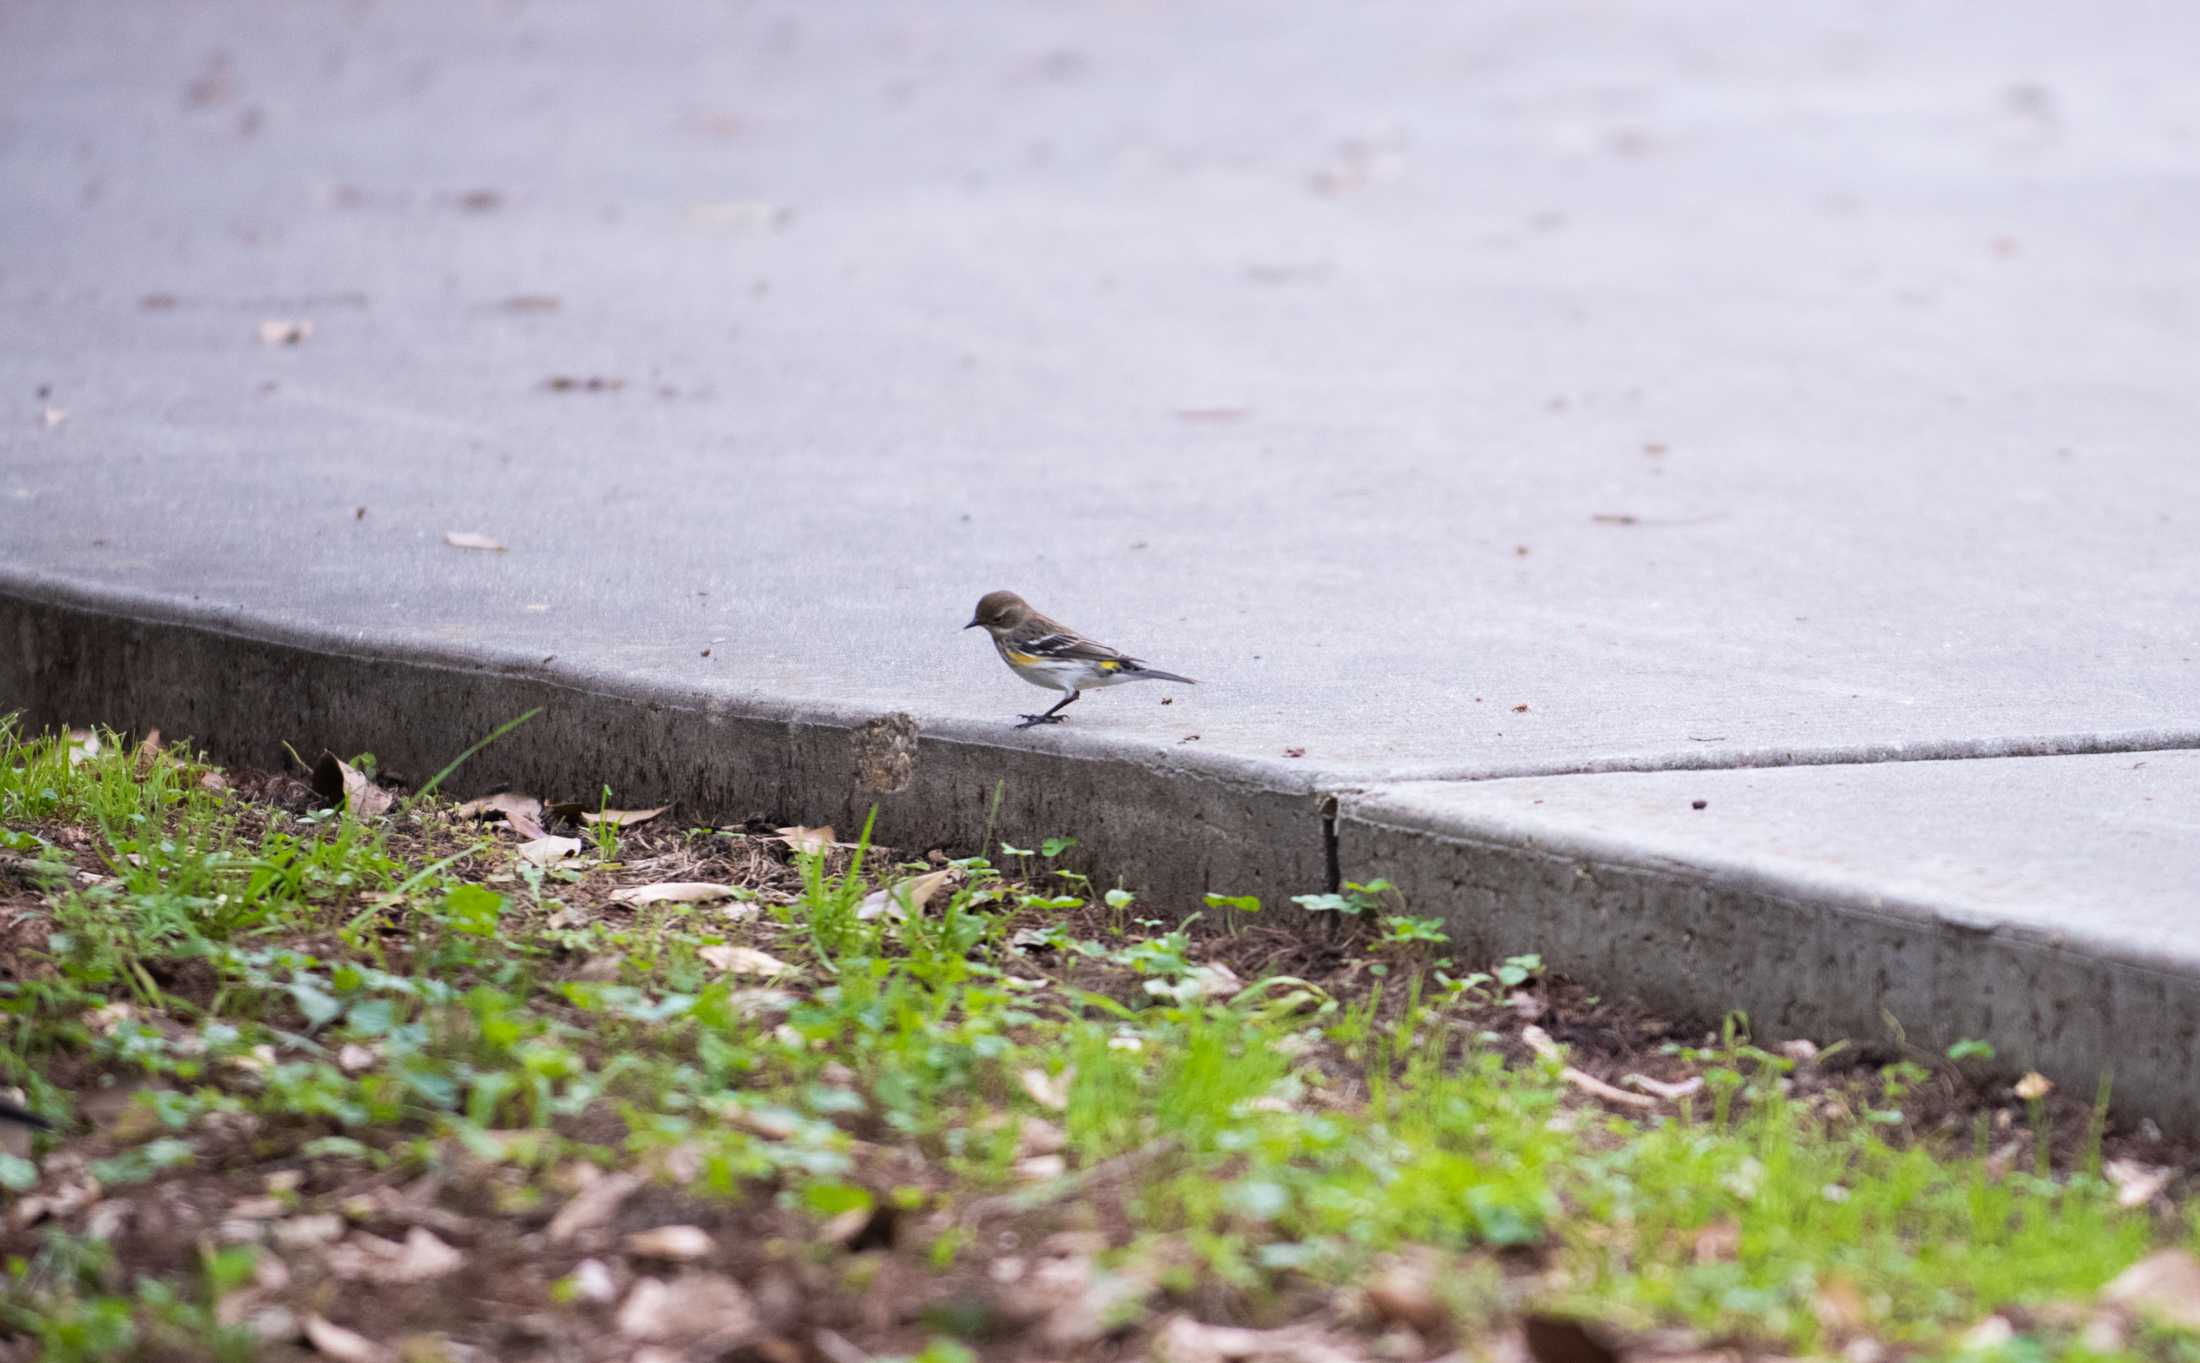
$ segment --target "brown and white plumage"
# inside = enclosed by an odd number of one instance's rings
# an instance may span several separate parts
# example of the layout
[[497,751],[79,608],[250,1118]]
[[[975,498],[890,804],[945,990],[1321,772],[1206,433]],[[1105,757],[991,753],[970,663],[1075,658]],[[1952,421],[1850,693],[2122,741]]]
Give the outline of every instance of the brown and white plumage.
[[1067,693],[1064,699],[1043,714],[1022,716],[1025,727],[1062,721],[1058,712],[1077,699],[1083,690],[1101,688],[1133,681],[1164,681],[1196,685],[1192,679],[1151,667],[1142,661],[1089,638],[1039,612],[1012,591],[995,591],[981,598],[967,627],[986,629],[1003,661],[1020,677],[1034,685]]

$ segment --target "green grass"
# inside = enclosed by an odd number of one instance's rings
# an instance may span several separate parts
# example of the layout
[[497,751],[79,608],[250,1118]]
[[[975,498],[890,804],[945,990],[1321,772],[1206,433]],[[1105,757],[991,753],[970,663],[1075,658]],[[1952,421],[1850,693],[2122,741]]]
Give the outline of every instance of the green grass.
[[[1439,920],[1394,913],[1396,891],[1377,883],[1258,916],[1258,902],[1224,899],[1216,929],[1137,919],[1148,908],[1016,849],[1013,881],[980,856],[953,863],[960,882],[915,914],[863,912],[875,885],[932,866],[882,867],[875,852],[796,856],[784,887],[722,903],[607,910],[601,889],[643,838],[599,824],[580,867],[540,869],[425,799],[373,824],[329,811],[294,816],[240,799],[184,753],[138,753],[108,733],[94,753],[0,723],[0,852],[51,931],[0,982],[0,1076],[57,1119],[105,1091],[135,1094],[90,1134],[42,1139],[47,1165],[0,1155],[0,1187],[49,1193],[82,1154],[108,1197],[166,1183],[244,1188],[268,1169],[482,1177],[487,1215],[532,1216],[562,1200],[555,1174],[578,1163],[637,1170],[807,1263],[833,1252],[812,1233],[836,1217],[889,1203],[908,1213],[899,1253],[945,1282],[991,1252],[977,1222],[1004,1205],[1034,1229],[1084,1225],[1108,1235],[1107,1266],[1150,1274],[1132,1330],[1172,1309],[1267,1325],[1320,1314],[1337,1293],[1416,1256],[1437,1258],[1434,1292],[1469,1341],[1529,1310],[1564,1311],[1630,1329],[1683,1328],[1769,1353],[1833,1353],[1859,1335],[1922,1357],[1966,1357],[1962,1334],[1996,1311],[2022,1318],[2007,1358],[2096,1358],[2072,1312],[2152,1248],[2196,1244],[2190,1212],[2119,1208],[2093,1139],[2064,1167],[2001,1168],[1987,1152],[2009,1132],[1924,1132],[1901,1113],[1927,1074],[1908,1063],[1795,1094],[1796,1064],[1739,1036],[1677,1059],[1704,1088],[1650,1118],[1611,1116],[1497,1030],[1504,993],[1542,971],[1532,956],[1471,972],[1443,960]],[[65,1216],[8,1241],[2,1321],[56,1360],[255,1355],[252,1334],[218,1308],[249,1297],[259,1250],[209,1240],[181,1260],[90,1235]],[[1332,979],[1239,982],[1212,973],[1210,951],[1249,925],[1309,911],[1353,922],[1364,968]],[[2200,1360],[2200,1340],[2139,1328],[2124,1337],[2130,1356]],[[793,967],[785,979],[726,973],[712,958],[726,946],[758,947]],[[1020,1166],[1025,1121],[1058,1130],[1063,1173]],[[697,829],[647,846],[659,858],[707,854],[725,840]],[[540,1265],[546,1311],[559,1305],[567,1262]],[[958,1357],[944,1327],[898,1346]]]

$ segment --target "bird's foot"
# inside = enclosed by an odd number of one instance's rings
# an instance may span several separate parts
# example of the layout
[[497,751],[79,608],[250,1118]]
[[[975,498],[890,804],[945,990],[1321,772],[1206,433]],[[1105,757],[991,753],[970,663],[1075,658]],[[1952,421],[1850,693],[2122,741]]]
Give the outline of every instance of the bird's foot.
[[1024,714],[1019,717],[1024,721],[1015,727],[1020,730],[1034,727],[1039,725],[1065,722],[1067,717],[1059,714]]

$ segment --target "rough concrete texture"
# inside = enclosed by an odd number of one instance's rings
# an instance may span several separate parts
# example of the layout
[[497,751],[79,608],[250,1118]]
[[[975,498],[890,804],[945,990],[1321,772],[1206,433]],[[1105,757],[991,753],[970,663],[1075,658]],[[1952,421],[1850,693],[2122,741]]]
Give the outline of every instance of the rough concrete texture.
[[[0,657],[0,700],[35,717],[155,722],[239,756],[293,743],[375,749],[424,770],[528,703],[553,711],[468,771],[693,798],[696,813],[854,811],[849,772],[881,786],[894,837],[1081,832],[1094,862],[1163,890],[1296,888],[1324,867],[1320,794],[1411,779],[2200,746],[2200,463],[2187,457],[2200,303],[2199,87],[2188,79],[2193,16],[2135,2],[2088,14],[2029,0],[1977,17],[1920,1],[1825,14],[1729,3],[1264,6],[481,4],[101,7],[35,0],[0,18],[0,595],[25,646]],[[997,586],[1202,684],[1096,694],[1061,728],[1015,735],[1003,721],[1042,702],[959,627],[979,593]],[[2069,842],[2068,823],[2037,807],[2014,812],[2009,911],[2047,902],[2023,868]],[[507,553],[450,548],[445,531],[493,535]],[[1940,835],[1907,824],[1889,855]]]
[[1346,798],[1335,823],[1343,875],[1392,878],[1418,913],[1443,913],[1469,960],[1537,950],[1555,968],[1686,1013],[1723,998],[1768,1035],[1906,1040],[1935,1053],[1960,1038],[1992,1038],[2005,1060],[2087,1088],[2108,1072],[2126,1103],[2200,1130],[2200,942],[2191,911],[2200,901],[2200,751],[1403,784]]

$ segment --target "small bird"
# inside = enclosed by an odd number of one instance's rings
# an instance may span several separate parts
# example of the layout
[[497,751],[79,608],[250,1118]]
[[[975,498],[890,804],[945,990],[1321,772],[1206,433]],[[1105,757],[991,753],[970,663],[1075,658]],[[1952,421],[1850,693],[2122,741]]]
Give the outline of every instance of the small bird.
[[1043,714],[1022,714],[1019,729],[1065,720],[1059,712],[1079,698],[1082,690],[1144,680],[1197,684],[1190,678],[1162,671],[1090,639],[1036,611],[1016,593],[992,591],[980,599],[966,628],[985,628],[1004,662],[1020,677],[1034,685],[1068,694]]

